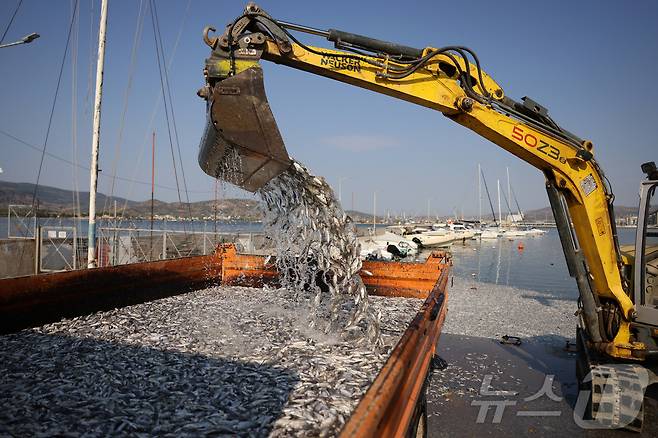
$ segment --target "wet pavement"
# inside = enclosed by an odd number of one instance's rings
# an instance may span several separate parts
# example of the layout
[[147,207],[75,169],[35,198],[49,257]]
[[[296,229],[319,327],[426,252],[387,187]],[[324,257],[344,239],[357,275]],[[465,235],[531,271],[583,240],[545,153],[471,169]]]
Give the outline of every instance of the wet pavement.
[[645,399],[645,424],[641,434],[620,430],[587,430],[578,425],[574,418],[574,408],[579,395],[575,372],[575,353],[565,350],[567,338],[555,335],[524,337],[521,345],[502,345],[497,339],[442,333],[437,354],[447,362],[447,369],[436,371],[428,391],[428,437],[457,437],[488,436],[497,437],[520,436],[649,437],[658,436],[658,393],[656,385],[650,388]]

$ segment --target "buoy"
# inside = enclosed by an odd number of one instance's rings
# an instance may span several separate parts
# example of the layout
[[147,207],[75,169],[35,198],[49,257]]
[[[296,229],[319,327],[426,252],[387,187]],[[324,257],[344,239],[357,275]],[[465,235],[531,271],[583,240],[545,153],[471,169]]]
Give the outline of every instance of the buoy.
[[524,246],[522,242],[520,242],[517,247],[518,250],[522,251],[524,248]]

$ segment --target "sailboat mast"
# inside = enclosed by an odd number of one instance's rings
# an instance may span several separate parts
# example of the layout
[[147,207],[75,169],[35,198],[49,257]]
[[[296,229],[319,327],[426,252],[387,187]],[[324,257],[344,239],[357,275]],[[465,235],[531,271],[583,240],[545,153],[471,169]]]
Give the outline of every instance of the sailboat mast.
[[507,185],[507,199],[510,200],[511,200],[511,189],[510,180],[509,167],[506,167]]
[[478,162],[478,220],[480,225],[481,225],[482,219],[482,200],[481,179],[481,166]]
[[519,216],[521,219],[522,221],[523,219],[523,214],[520,208],[520,206],[518,202],[518,200],[513,189],[512,188],[512,192]]
[[500,182],[498,178],[497,180],[497,193],[498,203],[498,207],[499,219],[501,223],[502,221],[501,210],[501,206],[500,187]]
[[155,137],[156,139],[155,131],[153,131],[152,136],[152,164],[151,193],[150,214],[150,235],[149,239],[150,245],[150,257],[149,261],[153,261],[153,242],[154,208],[154,193],[155,171]]
[[373,235],[375,235],[376,229],[376,192],[374,192],[373,195]]
[[99,30],[98,52],[94,109],[92,140],[92,152],[90,174],[89,222],[88,225],[88,268],[95,268],[97,265],[96,252],[96,201],[98,170],[99,143],[100,135],[101,105],[106,35],[108,0],[102,0]]
[[493,203],[491,199],[490,192],[489,193],[487,182],[482,170],[480,168],[480,172],[482,180],[487,196],[491,211],[493,220],[497,227],[498,225],[499,227],[499,223],[496,219]]

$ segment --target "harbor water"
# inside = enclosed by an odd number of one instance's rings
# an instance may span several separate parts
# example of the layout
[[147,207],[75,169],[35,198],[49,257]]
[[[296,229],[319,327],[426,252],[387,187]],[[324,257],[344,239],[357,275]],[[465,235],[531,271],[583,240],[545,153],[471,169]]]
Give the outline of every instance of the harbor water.
[[[507,286],[544,293],[547,297],[577,300],[578,293],[575,281],[569,275],[557,231],[553,227],[541,236],[517,238],[500,238],[496,240],[468,240],[465,244],[454,243],[450,250],[453,255],[454,265],[452,271],[454,276],[486,283]],[[624,228],[618,230],[620,245],[631,244],[635,238],[635,228]],[[426,258],[427,252],[419,253],[420,260]]]

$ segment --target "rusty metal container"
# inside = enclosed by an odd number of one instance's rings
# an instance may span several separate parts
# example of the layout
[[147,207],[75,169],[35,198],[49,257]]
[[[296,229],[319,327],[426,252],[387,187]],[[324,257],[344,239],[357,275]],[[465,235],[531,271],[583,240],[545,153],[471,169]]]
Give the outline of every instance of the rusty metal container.
[[[0,280],[0,335],[59,320],[64,317],[72,317],[103,310],[135,304],[195,290],[214,284],[259,287],[277,281],[277,273],[266,257],[238,253],[233,245],[222,245],[211,255],[86,270],[13,278]],[[362,278],[370,294],[391,297],[407,297],[424,299],[423,303],[340,433],[344,437],[366,437],[401,436],[413,431],[422,418],[426,387],[433,357],[447,310],[447,284],[451,263],[449,254],[434,251],[424,263],[363,262]]]

